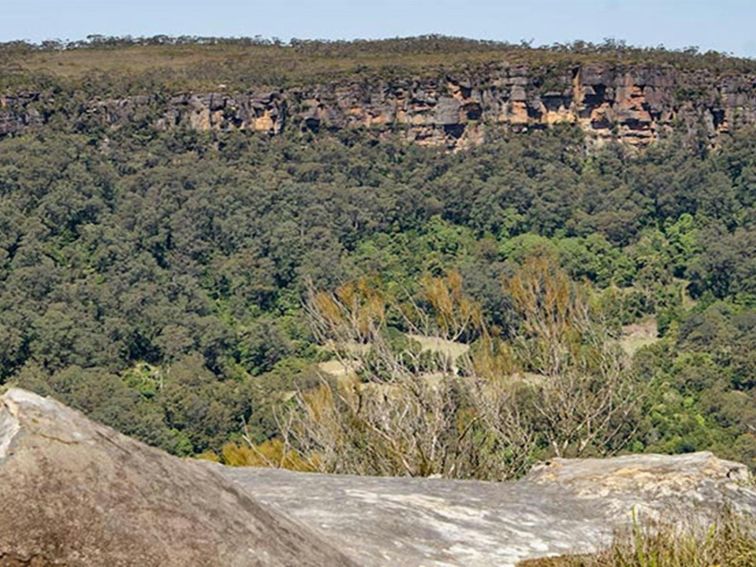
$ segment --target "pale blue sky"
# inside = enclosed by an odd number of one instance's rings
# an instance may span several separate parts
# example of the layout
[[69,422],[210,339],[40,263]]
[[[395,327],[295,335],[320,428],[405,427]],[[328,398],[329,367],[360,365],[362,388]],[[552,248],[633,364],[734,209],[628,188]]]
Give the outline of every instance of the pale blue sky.
[[173,35],[254,36],[340,39],[397,37],[431,33],[510,41],[533,40],[535,45],[581,39],[598,42],[607,37],[623,39],[634,45],[654,46],[662,44],[673,49],[697,44],[703,50],[713,49],[743,56],[756,57],[756,0],[353,0],[0,0],[0,40],[81,39],[92,33],[108,35]]

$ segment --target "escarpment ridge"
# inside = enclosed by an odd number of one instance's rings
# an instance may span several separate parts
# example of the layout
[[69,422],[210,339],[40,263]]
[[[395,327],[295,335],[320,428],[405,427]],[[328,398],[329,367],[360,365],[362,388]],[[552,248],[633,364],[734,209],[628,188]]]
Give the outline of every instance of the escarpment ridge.
[[614,140],[636,147],[646,146],[677,130],[704,136],[713,146],[733,130],[756,124],[756,73],[722,73],[705,69],[678,69],[664,65],[582,64],[549,69],[501,62],[450,72],[439,71],[391,76],[344,77],[311,85],[280,88],[274,86],[231,92],[221,84],[216,91],[175,93],[171,95],[148,93],[123,97],[95,96],[82,102],[61,100],[67,94],[44,92],[7,92],[0,95],[0,136],[15,135],[35,127],[64,124],[82,130],[94,127],[116,128],[131,125],[147,125],[160,129],[185,128],[202,131],[246,130],[273,136],[289,131],[326,131],[365,130],[378,136],[397,135],[408,142],[457,150],[477,146],[501,130],[516,131],[550,127],[560,124],[576,124],[585,134],[587,144],[598,145]]

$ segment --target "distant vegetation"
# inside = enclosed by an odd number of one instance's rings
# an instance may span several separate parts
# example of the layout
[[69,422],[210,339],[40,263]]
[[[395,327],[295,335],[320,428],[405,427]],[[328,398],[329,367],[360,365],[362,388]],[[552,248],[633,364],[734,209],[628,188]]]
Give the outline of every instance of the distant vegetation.
[[37,44],[14,42],[0,44],[0,88],[52,87],[118,93],[154,91],[158,88],[172,90],[213,90],[222,85],[231,90],[263,86],[278,88],[342,79],[358,80],[367,78],[433,74],[477,68],[483,65],[524,64],[541,70],[544,76],[579,64],[600,63],[615,65],[664,65],[686,70],[704,70],[716,74],[756,72],[756,62],[751,59],[730,57],[716,52],[699,53],[695,47],[676,51],[659,48],[635,48],[613,39],[596,45],[582,41],[534,48],[529,45],[436,36],[367,41],[324,41],[291,39],[288,43],[277,39],[176,37],[160,36],[144,38],[91,36],[85,41],[47,41]]
[[[501,478],[518,474],[538,458],[634,451],[682,452],[707,449],[755,467],[756,275],[754,212],[756,169],[753,132],[743,130],[715,152],[669,139],[635,156],[614,145],[587,156],[578,130],[568,127],[500,138],[467,153],[453,155],[352,132],[340,135],[293,133],[270,140],[243,133],[160,132],[136,126],[115,131],[41,132],[0,140],[0,380],[55,396],[122,431],[180,455],[203,455],[233,463],[281,464],[307,469]],[[353,312],[367,326],[350,340],[363,344],[356,386],[321,373],[317,364],[345,354],[342,327],[317,325],[328,303],[311,303],[320,294],[343,301],[350,287],[377,310]],[[392,394],[325,422],[309,400],[329,412],[391,380],[415,396],[401,398],[415,414],[418,436],[394,437],[376,426],[388,414],[400,419]],[[404,333],[439,335],[470,346],[469,355],[455,363],[421,351]],[[660,338],[640,344],[632,360],[616,350],[624,324],[655,324]],[[347,439],[352,466],[328,459]],[[602,422],[587,438],[581,422],[594,410]],[[595,405],[602,387],[617,397],[619,406]],[[370,455],[359,450],[376,435],[386,442]],[[431,459],[420,442],[428,433],[436,445]],[[427,421],[434,407],[450,420],[442,424]],[[408,463],[393,460],[399,449],[415,457]],[[332,436],[331,424],[344,428],[351,438]],[[444,389],[421,379],[434,374]]]

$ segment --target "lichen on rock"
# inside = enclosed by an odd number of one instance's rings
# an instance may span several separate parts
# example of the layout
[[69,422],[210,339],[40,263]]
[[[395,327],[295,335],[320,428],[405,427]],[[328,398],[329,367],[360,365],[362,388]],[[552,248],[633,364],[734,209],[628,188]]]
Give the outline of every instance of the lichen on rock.
[[70,566],[112,565],[167,566],[208,565],[228,566],[353,565],[351,561],[305,526],[267,508],[213,470],[192,461],[183,461],[122,435],[53,400],[13,388],[0,398],[0,491],[0,567],[23,565],[63,565]]

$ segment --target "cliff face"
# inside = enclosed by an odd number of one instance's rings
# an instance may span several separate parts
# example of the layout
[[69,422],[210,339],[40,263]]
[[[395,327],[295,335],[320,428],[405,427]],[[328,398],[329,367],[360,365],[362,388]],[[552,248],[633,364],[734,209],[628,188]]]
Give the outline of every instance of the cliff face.
[[230,94],[226,92],[188,93],[170,97],[147,95],[115,99],[99,99],[55,110],[53,97],[38,93],[19,93],[0,96],[0,136],[12,134],[62,117],[66,121],[114,126],[146,122],[163,129],[186,127],[199,130],[248,130],[274,135],[289,129],[318,131],[357,128],[369,129],[380,136],[395,132],[411,143],[459,149],[480,144],[496,126],[518,131],[564,123],[576,123],[585,133],[589,143],[600,144],[613,139],[635,146],[646,146],[677,127],[690,132],[703,128],[712,144],[729,131],[756,123],[756,75],[719,76],[711,70],[681,71],[662,66],[619,69],[613,66],[591,65],[547,73],[522,66],[501,65],[484,67],[473,72],[422,78],[372,79],[316,85],[312,87]]

